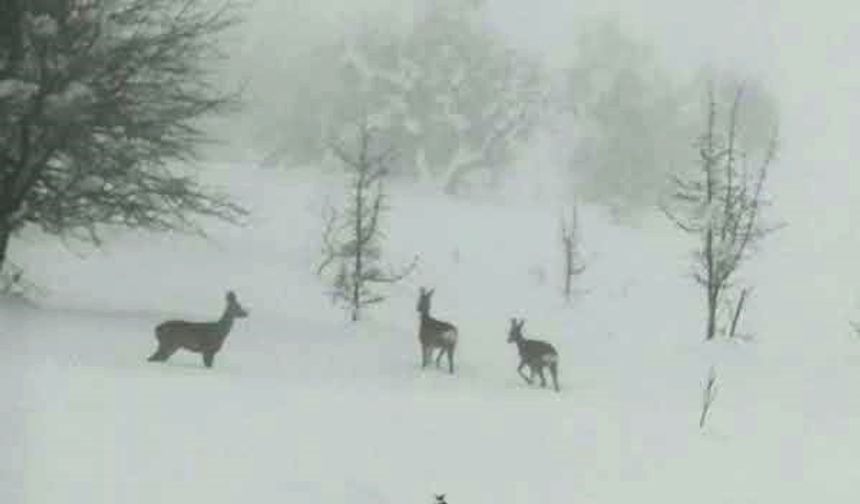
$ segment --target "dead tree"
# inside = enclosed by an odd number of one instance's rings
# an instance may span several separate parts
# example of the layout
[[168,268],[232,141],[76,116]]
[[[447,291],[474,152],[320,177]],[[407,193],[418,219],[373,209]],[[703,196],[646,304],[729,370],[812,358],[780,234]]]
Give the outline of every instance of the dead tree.
[[573,205],[569,218],[562,215],[561,220],[561,240],[564,263],[564,296],[566,301],[570,301],[572,294],[572,289],[573,279],[585,270],[585,266],[582,260],[580,252],[580,242],[581,236],[578,218],[577,208]]
[[358,126],[357,145],[351,148],[339,142],[332,143],[331,149],[347,169],[352,179],[349,189],[348,202],[341,212],[331,206],[327,208],[323,236],[323,259],[317,270],[318,274],[323,274],[336,268],[332,281],[332,296],[334,301],[344,303],[351,313],[351,320],[358,321],[363,307],[384,301],[384,297],[374,289],[372,285],[398,282],[413,271],[417,263],[417,259],[398,271],[382,267],[381,240],[383,236],[381,217],[386,209],[383,183],[388,171],[387,164],[391,161],[393,149],[377,151],[372,129],[365,120]]
[[[729,109],[728,116],[722,124],[718,117],[719,105],[711,88],[708,93],[706,127],[698,142],[698,169],[691,173],[673,175],[671,199],[661,206],[667,217],[682,230],[699,238],[701,243],[695,252],[694,277],[706,293],[706,319],[705,340],[711,340],[726,327],[720,324],[718,307],[722,305],[740,267],[764,237],[777,228],[762,224],[761,210],[767,203],[764,193],[765,180],[776,153],[776,134],[772,135],[768,146],[759,159],[754,159],[738,145],[744,89],[738,86]],[[747,296],[743,292],[731,315],[731,334],[734,334]]]

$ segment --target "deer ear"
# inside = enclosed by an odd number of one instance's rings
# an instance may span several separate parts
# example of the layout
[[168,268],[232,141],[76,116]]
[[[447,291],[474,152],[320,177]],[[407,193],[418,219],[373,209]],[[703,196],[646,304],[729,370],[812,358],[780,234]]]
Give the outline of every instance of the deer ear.
[[518,326],[518,328],[522,329],[523,325],[524,327],[525,319],[521,318],[519,321]]
[[234,291],[230,290],[228,292],[227,290],[226,299],[229,300],[235,300],[236,297]]
[[435,288],[431,289],[427,292],[428,296],[432,296],[434,294],[435,290]]

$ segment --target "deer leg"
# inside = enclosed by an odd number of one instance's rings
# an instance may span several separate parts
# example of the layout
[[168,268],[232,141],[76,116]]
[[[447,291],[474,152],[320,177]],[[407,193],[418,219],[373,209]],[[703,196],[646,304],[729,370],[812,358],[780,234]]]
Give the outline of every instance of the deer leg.
[[426,345],[422,345],[422,362],[421,367],[424,368],[426,367],[428,360],[429,349]]
[[203,359],[205,367],[210,368],[212,367],[215,353],[210,351],[208,351],[203,353]]
[[521,361],[517,369],[518,374],[529,384],[533,383],[532,382],[531,378],[530,378],[524,374],[522,370],[526,366],[526,362],[525,361]]
[[551,375],[553,381],[554,389],[557,393],[559,390],[557,375],[557,364],[555,363],[551,363],[549,367]]
[[435,360],[436,366],[437,368],[441,367],[441,360],[446,351],[445,347],[440,347],[439,352]]
[[449,368],[449,373],[452,374],[454,373],[454,347],[452,346],[447,348],[447,357]]
[[166,361],[178,350],[178,346],[173,345],[164,343],[159,343],[159,347],[153,355],[149,357],[148,361],[153,361],[162,362]]
[[153,362],[157,361],[160,362],[166,360],[166,354],[162,345],[159,345],[156,351],[147,359],[149,362]]
[[537,368],[537,372],[541,380],[541,387],[546,387],[547,383],[546,384],[546,379],[544,373],[543,366],[538,366]]

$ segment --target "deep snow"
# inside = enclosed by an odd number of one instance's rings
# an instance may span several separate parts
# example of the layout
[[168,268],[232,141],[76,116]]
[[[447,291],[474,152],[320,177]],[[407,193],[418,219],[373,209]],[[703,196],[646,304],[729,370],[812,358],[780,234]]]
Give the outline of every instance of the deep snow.
[[[764,503],[851,502],[857,498],[860,398],[853,390],[860,377],[860,351],[847,330],[847,306],[832,303],[843,281],[802,265],[802,234],[776,236],[747,274],[758,282],[744,329],[756,335],[752,342],[703,344],[699,316],[701,296],[687,276],[688,244],[656,217],[630,229],[614,224],[596,208],[581,210],[588,267],[569,306],[560,296],[557,205],[508,197],[467,202],[438,197],[417,189],[393,188],[386,251],[394,264],[420,254],[420,269],[408,280],[389,289],[390,300],[354,326],[330,303],[313,271],[319,244],[320,210],[326,197],[337,197],[339,184],[329,177],[310,177],[301,171],[254,171],[253,175],[225,166],[214,167],[217,179],[247,203],[253,213],[248,228],[213,225],[210,241],[181,236],[117,233],[104,251],[69,250],[32,233],[16,243],[12,254],[49,293],[37,307],[0,301],[0,389],[7,428],[0,431],[0,502],[54,503],[235,502],[378,503],[431,502],[431,493],[447,493],[449,503]],[[144,361],[154,347],[153,326],[174,315],[197,320],[218,317],[228,288],[235,289],[252,317],[238,321],[212,371],[201,368],[198,356],[179,353],[165,366]],[[456,376],[419,368],[415,300],[419,285],[437,288],[432,313],[461,327]],[[560,349],[561,394],[526,386],[516,374],[516,349],[504,341],[509,317],[526,317],[525,336],[548,339]],[[705,430],[697,428],[702,385],[712,364],[719,374],[719,394]]]

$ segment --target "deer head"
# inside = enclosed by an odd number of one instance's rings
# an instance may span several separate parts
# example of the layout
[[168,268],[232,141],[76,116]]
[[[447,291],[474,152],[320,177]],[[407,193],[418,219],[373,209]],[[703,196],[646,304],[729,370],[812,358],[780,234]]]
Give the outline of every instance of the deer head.
[[229,290],[226,295],[227,307],[226,311],[227,315],[233,318],[244,318],[248,316],[248,312],[240,305],[234,292]]
[[510,318],[511,325],[509,330],[507,342],[510,343],[516,342],[523,339],[522,330],[525,320],[521,318],[518,322],[516,318]]
[[430,310],[431,304],[431,299],[435,289],[428,290],[421,286],[419,293],[419,298],[417,304],[416,309],[420,314],[428,315]]

